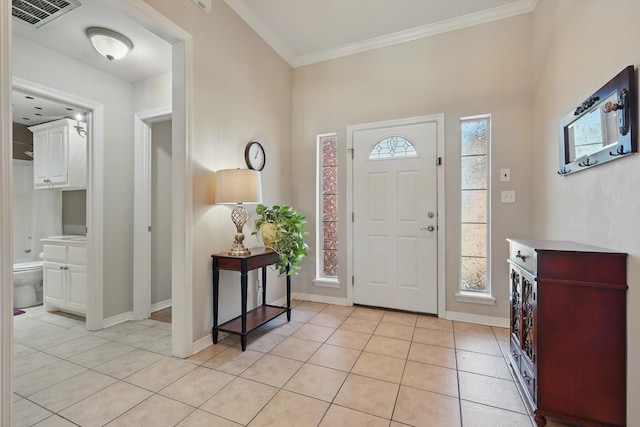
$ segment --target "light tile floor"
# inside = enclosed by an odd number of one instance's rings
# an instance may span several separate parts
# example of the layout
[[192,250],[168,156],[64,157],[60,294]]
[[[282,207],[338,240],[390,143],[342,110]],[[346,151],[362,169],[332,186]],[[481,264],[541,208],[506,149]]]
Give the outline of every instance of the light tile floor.
[[14,317],[15,354],[14,405],[14,426],[180,426],[342,426],[533,427],[503,355],[508,349],[508,330],[451,321],[421,315],[360,307],[346,307],[307,302],[294,301],[291,322],[279,317],[249,336],[247,351],[241,352],[238,336],[229,336],[186,360],[170,357],[170,324],[149,320],[125,323],[97,332],[87,332],[82,321],[61,313],[47,313],[40,307],[28,309],[26,314]]

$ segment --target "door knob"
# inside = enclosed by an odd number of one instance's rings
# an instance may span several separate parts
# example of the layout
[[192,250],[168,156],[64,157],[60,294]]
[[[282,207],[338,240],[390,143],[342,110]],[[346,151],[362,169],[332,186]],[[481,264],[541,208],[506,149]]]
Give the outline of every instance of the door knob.
[[433,225],[429,225],[427,228],[427,230],[431,232],[435,230],[435,227]]

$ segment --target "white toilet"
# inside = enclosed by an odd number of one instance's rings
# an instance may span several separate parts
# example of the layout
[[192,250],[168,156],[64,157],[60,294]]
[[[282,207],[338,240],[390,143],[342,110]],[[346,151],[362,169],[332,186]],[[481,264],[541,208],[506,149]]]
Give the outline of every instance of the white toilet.
[[13,269],[14,277],[13,281],[14,285],[14,308],[24,308],[42,304],[43,284],[43,260],[37,261],[21,262],[13,265]]

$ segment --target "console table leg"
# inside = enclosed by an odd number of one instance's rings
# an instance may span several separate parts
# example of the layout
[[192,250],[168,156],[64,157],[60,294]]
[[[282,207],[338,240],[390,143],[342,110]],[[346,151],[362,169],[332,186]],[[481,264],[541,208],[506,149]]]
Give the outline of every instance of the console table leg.
[[286,270],[286,296],[287,302],[286,300],[287,308],[287,321],[290,322],[291,318],[291,278],[289,274],[290,270],[290,265],[287,265]]
[[262,305],[266,305],[266,286],[267,274],[267,270],[266,266],[261,269],[262,275]]
[[218,338],[218,308],[219,300],[218,302],[219,294],[219,273],[218,260],[214,256],[213,263],[213,316],[212,339],[214,344],[217,344]]
[[246,350],[247,321],[247,303],[248,283],[247,272],[246,268],[243,262],[243,268],[241,274],[241,337],[242,351]]
[[247,344],[247,336],[246,334],[242,334],[241,337],[241,348],[243,352],[246,350]]

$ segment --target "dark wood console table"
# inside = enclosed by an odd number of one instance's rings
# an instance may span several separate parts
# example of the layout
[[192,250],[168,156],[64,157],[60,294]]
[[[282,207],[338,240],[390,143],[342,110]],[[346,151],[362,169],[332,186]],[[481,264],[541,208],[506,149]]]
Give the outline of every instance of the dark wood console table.
[[[233,256],[225,252],[212,255],[213,271],[213,319],[212,336],[214,345],[218,340],[218,332],[222,331],[240,335],[242,351],[246,351],[247,334],[280,315],[287,312],[287,321],[290,321],[291,313],[290,294],[291,296],[290,275],[286,275],[286,307],[275,306],[266,304],[266,267],[280,261],[279,254],[273,250],[262,247],[250,249],[251,254],[246,256]],[[239,271],[241,275],[241,315],[221,325],[218,325],[219,283],[219,270]],[[262,305],[247,312],[248,271],[262,268]],[[287,274],[290,268],[287,267]]]

